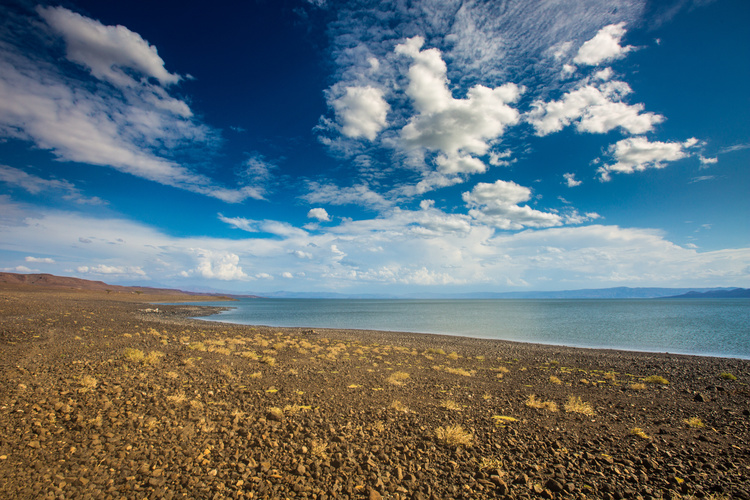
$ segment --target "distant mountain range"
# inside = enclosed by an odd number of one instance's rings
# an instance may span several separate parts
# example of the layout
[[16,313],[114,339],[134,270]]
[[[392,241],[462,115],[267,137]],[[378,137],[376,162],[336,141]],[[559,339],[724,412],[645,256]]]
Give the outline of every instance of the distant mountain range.
[[690,299],[695,298],[750,298],[750,289],[736,288],[737,289],[721,290],[712,290],[704,292],[692,291],[677,296],[669,297],[668,298]]
[[615,287],[613,288],[552,291],[499,292],[451,293],[447,294],[433,293],[420,293],[399,295],[371,294],[343,294],[320,292],[309,292],[305,293],[280,291],[269,293],[262,293],[256,294],[268,298],[302,298],[351,299],[518,299],[645,299],[675,297],[686,298],[697,296],[708,298],[716,298],[747,297],[737,292],[746,289],[732,288],[645,288]]
[[195,295],[221,296],[235,298],[260,298],[353,299],[578,299],[606,299],[705,298],[750,298],[750,289],[736,288],[640,288],[622,287],[557,291],[538,291],[494,293],[490,292],[462,293],[418,293],[398,295],[378,294],[345,294],[325,292],[294,292],[280,291],[268,293],[254,293],[240,294],[233,292],[204,288],[187,291],[160,287],[110,285],[101,281],[94,281],[70,277],[64,277],[47,274],[21,274],[0,272],[0,284],[26,285],[58,288],[116,292],[143,293],[179,293]]

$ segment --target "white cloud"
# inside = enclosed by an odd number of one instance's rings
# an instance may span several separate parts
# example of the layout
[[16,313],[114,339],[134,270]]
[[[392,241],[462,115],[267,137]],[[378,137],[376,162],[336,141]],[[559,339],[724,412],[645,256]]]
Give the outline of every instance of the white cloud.
[[55,263],[54,259],[50,258],[41,258],[30,256],[24,257],[26,262],[34,263],[38,263],[53,264]]
[[45,192],[60,192],[63,198],[79,204],[101,205],[106,203],[98,197],[88,198],[82,195],[79,189],[71,183],[67,181],[54,179],[45,179],[28,173],[22,170],[0,164],[0,181],[23,189],[32,194],[36,195]]
[[619,127],[632,134],[641,134],[652,130],[655,125],[664,121],[664,116],[649,112],[643,113],[643,104],[630,105],[622,102],[623,98],[633,91],[625,82],[614,81],[593,85],[584,80],[581,86],[563,95],[560,100],[547,102],[535,101],[532,109],[525,117],[534,127],[537,135],[542,136],[559,131],[574,122],[578,131],[593,133],[605,133]]
[[282,275],[283,278],[288,279],[293,279],[293,274],[289,272],[283,272]]
[[563,225],[562,219],[558,214],[547,213],[532,209],[528,205],[520,206],[518,205],[531,199],[531,190],[512,182],[499,180],[492,184],[484,183],[478,183],[471,192],[464,192],[462,196],[467,205],[470,209],[469,214],[479,221],[501,229],[521,229],[525,227],[547,227]]
[[390,107],[384,98],[382,90],[369,86],[364,87],[346,87],[343,95],[333,101],[332,105],[341,124],[341,132],[346,136],[352,138],[364,137],[371,141],[375,139],[377,135],[387,124],[387,114]]
[[194,271],[201,277],[209,279],[216,279],[225,281],[236,280],[244,280],[249,279],[239,264],[239,255],[229,252],[220,252],[203,249],[195,249],[195,253],[198,259],[198,264]]
[[[281,277],[287,271],[296,277],[289,285],[299,290],[378,291],[380,285],[389,285],[390,292],[399,293],[405,286],[426,283],[491,287],[496,290],[508,290],[508,283],[527,283],[529,288],[546,288],[551,281],[575,288],[615,286],[750,286],[747,270],[750,266],[750,249],[742,248],[701,253],[674,244],[654,230],[599,225],[530,229],[518,232],[496,231],[492,220],[482,221],[463,214],[444,213],[427,200],[418,210],[393,210],[374,219],[344,220],[325,233],[269,238],[251,234],[246,238],[175,237],[131,221],[87,217],[72,212],[32,211],[2,205],[0,224],[0,252],[16,252],[23,248],[27,255],[44,255],[55,247],[55,263],[45,265],[45,272],[69,274],[68,270],[86,266],[86,271],[135,271],[131,275],[102,274],[107,282],[136,278],[147,279],[177,287],[198,286],[206,281],[223,280],[222,286],[240,292],[273,291],[275,281],[252,281],[262,276]],[[490,204],[496,199],[519,204],[529,195],[524,187],[508,185],[477,189],[476,202]],[[77,239],[84,234],[91,243],[82,246]],[[573,215],[559,214],[563,223]],[[14,209],[17,213],[10,219],[5,215]],[[121,239],[121,245],[108,244]]]
[[564,177],[566,181],[566,185],[569,187],[574,187],[578,186],[582,184],[582,181],[578,180],[575,179],[575,174],[571,173],[566,173],[562,176]]
[[303,199],[312,204],[348,205],[349,204],[382,209],[392,206],[393,202],[388,200],[382,195],[374,191],[368,186],[364,184],[360,184],[348,187],[340,187],[330,183],[322,184],[311,180],[308,184],[308,193],[302,196]]
[[609,62],[623,57],[629,52],[635,49],[631,46],[621,47],[620,42],[626,31],[624,27],[626,23],[610,24],[603,28],[591,39],[587,41],[582,45],[573,61],[577,64],[582,65],[598,65],[604,62]]
[[596,170],[602,181],[610,181],[612,173],[620,173],[631,174],[637,171],[643,171],[650,168],[660,169],[665,167],[667,162],[672,162],[685,158],[690,155],[688,149],[699,143],[694,137],[684,142],[650,142],[646,137],[634,137],[621,140],[609,147],[608,153],[616,162],[604,165]]
[[94,76],[118,86],[134,86],[140,84],[125,70],[133,70],[146,76],[157,79],[162,85],[175,84],[182,78],[178,75],[169,73],[164,66],[164,62],[158,55],[156,47],[152,46],[139,35],[122,26],[105,26],[97,21],[82,16],[62,7],[37,7],[38,13],[53,29],[65,39],[68,59],[89,68]]
[[469,174],[485,172],[487,166],[474,156],[486,154],[495,139],[501,136],[507,127],[519,121],[519,112],[507,104],[517,101],[521,91],[515,84],[509,83],[497,88],[490,88],[480,85],[473,86],[468,91],[465,99],[454,99],[448,86],[447,69],[440,51],[434,48],[421,50],[425,40],[418,35],[395,47],[395,53],[409,56],[413,61],[408,71],[409,83],[406,92],[411,99],[418,114],[412,117],[400,133],[407,147],[439,152],[436,162],[439,172],[445,174]]
[[81,274],[117,276],[124,277],[143,277],[147,275],[139,266],[113,266],[102,264],[92,266],[78,266],[76,270]]
[[263,232],[285,237],[306,236],[307,232],[301,229],[297,228],[286,222],[271,220],[256,220],[239,217],[231,218],[218,214],[219,220],[236,228],[245,231],[253,233],[259,233]]
[[704,155],[699,155],[699,160],[702,168],[706,168],[710,165],[713,165],[718,163],[718,159],[717,157],[709,158],[702,156]]
[[326,222],[331,220],[329,215],[324,208],[314,208],[309,210],[307,217],[316,219],[322,222]]
[[62,8],[39,8],[55,35],[62,36],[67,42],[71,61],[90,69],[93,77],[103,79],[98,84],[74,71],[63,71],[52,44],[39,42],[40,46],[49,46],[49,53],[34,53],[26,50],[29,36],[43,36],[27,27],[29,20],[19,21],[14,16],[9,34],[0,44],[0,136],[32,141],[37,147],[50,151],[61,160],[110,167],[135,176],[233,203],[252,197],[260,199],[263,195],[255,188],[228,189],[217,185],[209,178],[169,158],[189,148],[202,148],[204,157],[218,143],[217,132],[194,119],[186,103],[170,96],[162,86],[151,82],[155,79],[164,84],[175,83],[180,78],[165,71],[162,62],[154,50],[136,34],[121,27],[108,27]]

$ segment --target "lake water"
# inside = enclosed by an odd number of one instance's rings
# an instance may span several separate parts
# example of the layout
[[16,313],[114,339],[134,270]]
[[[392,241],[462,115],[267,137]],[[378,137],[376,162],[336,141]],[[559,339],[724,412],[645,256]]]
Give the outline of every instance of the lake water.
[[429,333],[579,347],[620,349],[636,351],[664,352],[750,359],[750,299],[623,299],[465,300],[353,300],[331,299],[241,299],[236,302],[195,303],[201,305],[215,305],[233,308],[205,319],[239,324],[293,327],[357,329]]

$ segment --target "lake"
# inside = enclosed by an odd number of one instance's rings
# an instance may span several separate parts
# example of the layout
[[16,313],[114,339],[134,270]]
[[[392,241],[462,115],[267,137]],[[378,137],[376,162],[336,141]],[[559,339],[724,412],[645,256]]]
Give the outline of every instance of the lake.
[[241,299],[236,302],[201,302],[196,305],[214,305],[233,308],[208,318],[219,322],[286,327],[357,329],[429,333],[578,347],[618,349],[635,351],[664,352],[750,359],[750,299],[554,299],[420,300],[393,299],[364,300],[326,299]]

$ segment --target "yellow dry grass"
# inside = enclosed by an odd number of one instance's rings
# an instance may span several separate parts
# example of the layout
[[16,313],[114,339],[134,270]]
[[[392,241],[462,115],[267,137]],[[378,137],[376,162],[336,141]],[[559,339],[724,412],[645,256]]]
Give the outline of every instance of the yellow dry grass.
[[473,434],[463,429],[461,425],[455,424],[457,425],[451,425],[444,427],[438,427],[435,432],[435,435],[439,441],[441,441],[450,446],[458,447],[459,446],[471,446],[474,438]]
[[595,414],[594,410],[590,403],[583,402],[579,396],[570,395],[567,403],[564,405],[566,412],[570,412],[583,414],[590,416]]

